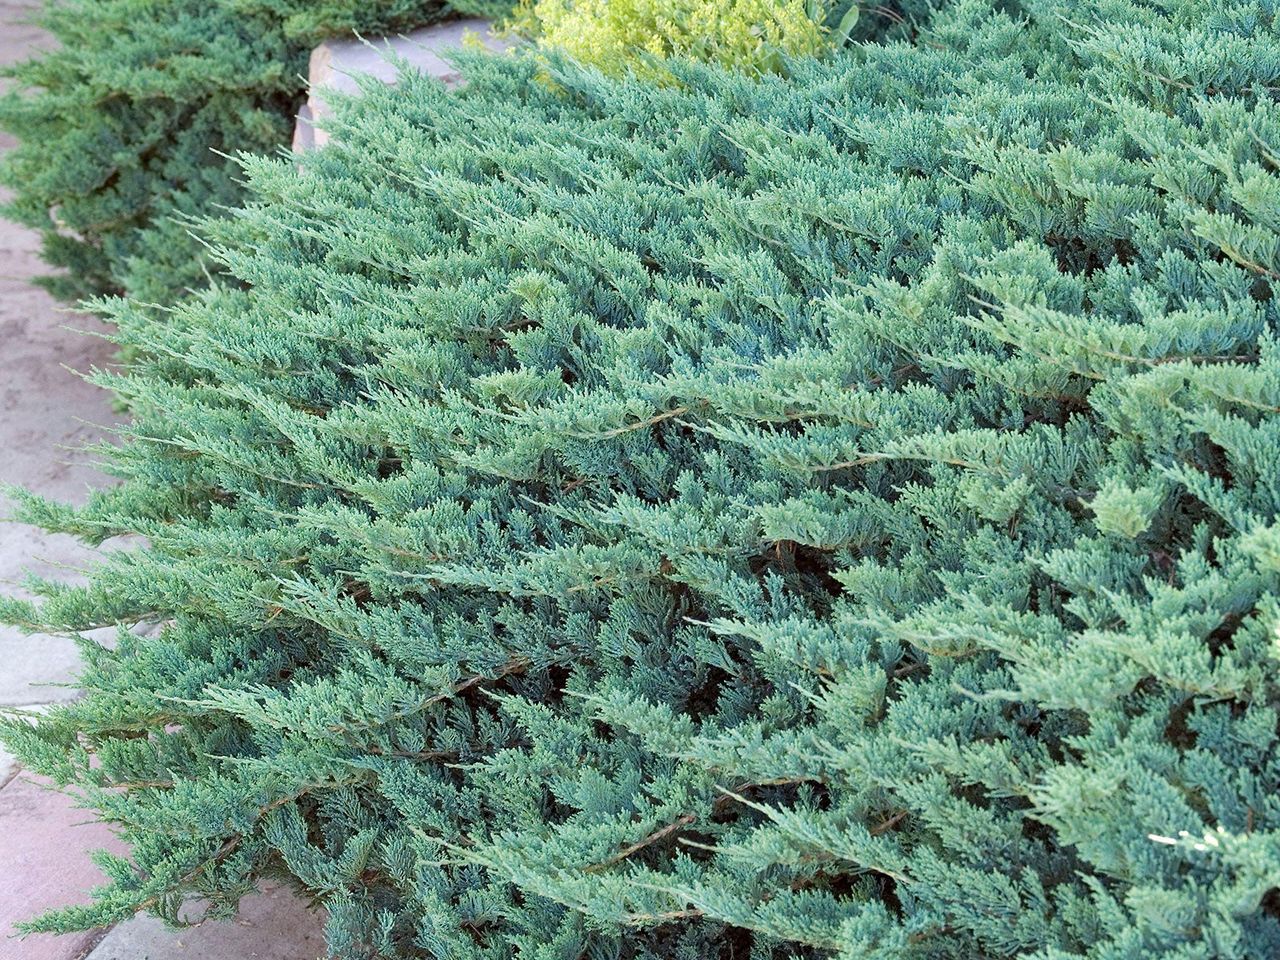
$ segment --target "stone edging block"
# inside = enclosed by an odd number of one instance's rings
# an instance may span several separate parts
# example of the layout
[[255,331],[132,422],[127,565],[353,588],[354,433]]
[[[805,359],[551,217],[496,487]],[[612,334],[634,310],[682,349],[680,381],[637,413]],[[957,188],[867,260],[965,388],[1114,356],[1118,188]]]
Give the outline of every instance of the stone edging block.
[[509,49],[511,42],[495,35],[490,21],[474,18],[452,21],[417,30],[402,36],[363,41],[357,38],[326,41],[312,51],[309,67],[309,98],[299,112],[293,140],[293,151],[301,152],[323,146],[329,139],[327,132],[313,125],[332,113],[324,98],[325,91],[352,93],[358,90],[357,76],[370,76],[390,85],[396,81],[398,71],[392,60],[401,58],[422,73],[453,87],[460,79],[456,70],[440,56],[461,47],[468,35],[474,35],[488,50],[499,51]]

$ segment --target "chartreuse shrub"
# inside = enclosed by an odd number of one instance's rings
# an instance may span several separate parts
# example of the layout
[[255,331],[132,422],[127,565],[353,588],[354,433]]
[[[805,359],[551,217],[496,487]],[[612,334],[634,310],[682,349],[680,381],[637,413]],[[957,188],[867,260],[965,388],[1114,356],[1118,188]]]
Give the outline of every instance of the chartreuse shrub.
[[270,152],[288,144],[304,91],[309,49],[329,36],[413,28],[458,12],[503,10],[503,3],[432,0],[47,0],[40,21],[60,44],[6,71],[15,86],[0,102],[0,127],[21,140],[0,165],[0,182],[16,192],[4,215],[41,231],[45,260],[65,270],[40,281],[66,299],[124,292],[160,303],[170,303],[188,288],[203,285],[213,264],[191,234],[190,220],[243,201],[237,168],[225,155],[240,150]]
[[615,73],[633,69],[649,77],[664,79],[670,77],[659,63],[672,57],[693,58],[753,71],[775,70],[792,57],[823,54],[834,41],[826,22],[840,8],[838,37],[847,36],[861,14],[856,3],[833,4],[823,0],[522,0],[513,19],[518,30],[536,37],[544,45],[563,50],[575,58]]
[[111,555],[85,588],[45,584],[42,604],[8,603],[7,618],[46,631],[146,622],[162,628],[85,647],[84,698],[6,736],[30,768],[73,786],[133,845],[93,904],[47,915],[40,930],[104,923],[145,907],[168,917],[192,894],[222,915],[262,876],[286,875],[327,908],[333,958],[909,958],[1259,958],[1280,956],[1280,317],[1280,36],[1276,5],[1262,0],[957,0],[917,23],[918,41],[869,44],[762,79],[674,62],[680,83],[655,87],[535,56],[472,60],[458,95],[414,78],[344,107],[333,146],[305,160],[246,160],[251,202],[208,235],[231,276],[157,321],[142,305],[111,304],[122,341],[146,359],[112,379],[137,414],[112,462],[123,483],[78,510],[28,498],[26,518],[94,540],[133,531],[148,545]]

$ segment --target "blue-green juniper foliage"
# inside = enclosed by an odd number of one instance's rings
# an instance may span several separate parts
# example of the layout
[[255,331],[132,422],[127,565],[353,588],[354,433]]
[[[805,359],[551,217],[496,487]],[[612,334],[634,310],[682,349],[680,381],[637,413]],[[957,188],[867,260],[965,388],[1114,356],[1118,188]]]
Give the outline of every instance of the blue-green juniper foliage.
[[497,0],[44,0],[39,20],[58,44],[5,71],[14,86],[0,101],[0,127],[21,140],[0,165],[0,182],[15,192],[3,213],[42,232],[44,259],[63,270],[40,281],[65,299],[123,293],[158,303],[170,303],[219,267],[191,235],[191,219],[244,200],[238,169],[227,155],[239,150],[269,152],[290,144],[295,116],[304,99],[309,49],[322,40],[353,32],[394,32],[428,24],[457,12],[496,13],[510,6]]
[[159,633],[86,646],[85,698],[6,736],[32,769],[73,785],[132,843],[132,860],[103,859],[113,882],[92,905],[51,914],[41,929],[97,924],[199,895],[220,915],[263,876],[286,875],[328,909],[332,957],[569,960],[964,958],[1248,960],[1280,956],[1280,317],[1280,7],[1272,0],[955,0],[915,24],[913,38],[871,44],[758,81],[692,65],[661,89],[527,57],[470,58],[459,94],[410,78],[343,108],[334,146],[303,160],[248,160],[249,205],[207,233],[237,285],[218,284],[158,321],[144,306],[106,304],[140,362],[124,377],[101,377],[137,414],[112,462],[124,483],[78,510],[29,499],[27,518],[95,540],[133,531],[149,545],[115,554],[83,589],[45,585],[43,603],[5,605],[6,617],[42,630],[161,623]]

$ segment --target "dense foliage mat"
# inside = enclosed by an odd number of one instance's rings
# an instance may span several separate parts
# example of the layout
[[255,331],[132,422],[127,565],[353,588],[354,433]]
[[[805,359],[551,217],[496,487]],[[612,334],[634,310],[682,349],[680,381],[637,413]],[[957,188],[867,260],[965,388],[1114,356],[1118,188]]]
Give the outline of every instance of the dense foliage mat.
[[64,299],[123,293],[168,304],[189,288],[202,286],[214,265],[191,234],[191,220],[244,200],[237,169],[226,155],[241,150],[268,152],[288,145],[303,96],[310,48],[331,36],[410,29],[458,12],[496,12],[510,5],[492,0],[47,0],[40,20],[59,45],[5,71],[15,86],[0,102],[0,127],[21,141],[0,163],[0,182],[16,192],[4,215],[41,231],[45,260],[65,270],[40,281]]
[[136,531],[149,546],[116,554],[83,589],[46,584],[43,604],[7,603],[6,616],[41,630],[158,622],[145,637],[121,630],[113,650],[86,641],[85,698],[5,735],[32,768],[75,786],[132,843],[133,861],[105,860],[114,882],[93,905],[51,915],[49,929],[100,922],[202,893],[221,912],[265,874],[287,874],[329,908],[332,956],[466,958],[1260,958],[1280,955],[1280,349],[1276,297],[1280,265],[1280,12],[1271,0],[956,0],[924,23],[916,40],[870,44],[763,79],[679,66],[680,85],[652,87],[529,56],[470,62],[461,94],[413,79],[342,109],[336,145],[304,161],[247,161],[252,202],[211,234],[221,261],[247,288],[218,284],[158,322],[139,305],[109,304],[125,343],[147,359],[113,380],[137,415],[112,463],[124,482],[78,510],[28,499],[27,518],[94,539]]

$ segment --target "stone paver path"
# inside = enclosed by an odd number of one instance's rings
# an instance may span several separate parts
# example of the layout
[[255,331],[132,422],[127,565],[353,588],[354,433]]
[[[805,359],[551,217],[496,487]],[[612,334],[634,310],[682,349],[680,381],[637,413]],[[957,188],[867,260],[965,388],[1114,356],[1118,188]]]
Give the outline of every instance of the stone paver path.
[[66,798],[19,774],[0,790],[0,867],[4,881],[0,904],[5,928],[4,939],[0,939],[0,960],[78,960],[101,938],[101,931],[58,936],[39,934],[20,939],[10,936],[12,922],[33,917],[49,909],[84,900],[87,890],[104,879],[89,858],[88,849],[105,847],[117,853],[124,852],[102,824],[83,825],[91,816],[90,812],[73,807]]
[[[77,450],[105,435],[95,424],[110,424],[115,418],[108,396],[69,373],[62,364],[81,370],[109,361],[112,346],[99,339],[63,329],[70,322],[87,329],[93,320],[65,315],[47,295],[29,282],[45,269],[38,258],[39,239],[30,232],[0,220],[0,341],[4,344],[5,358],[0,386],[0,484],[21,484],[65,499],[82,500],[89,487],[107,482]],[[87,811],[76,809],[68,798],[37,785],[15,770],[10,757],[0,754],[0,939],[0,960],[79,960],[101,935],[35,936],[19,941],[9,937],[14,922],[80,899],[104,878],[88,858],[88,849],[113,846],[113,837],[103,824],[79,825],[92,818]],[[0,626],[0,706],[26,706],[71,698],[78,660],[74,643],[64,638],[23,636],[19,631]],[[6,593],[29,571],[69,579],[93,554],[70,538],[47,536],[24,526],[0,523],[0,580]],[[36,4],[30,0],[0,0],[0,62],[9,63],[28,56],[47,41],[41,32],[20,22]],[[10,148],[12,141],[0,134],[0,149]],[[8,513],[9,505],[0,501],[0,516]]]
[[[58,906],[85,902],[90,889],[105,879],[89,858],[89,849],[123,850],[107,826],[93,821],[93,811],[78,809],[70,798],[23,774],[0,748],[0,960],[315,960],[323,955],[322,917],[286,889],[270,886],[243,901],[239,918],[175,931],[151,917],[137,917],[110,930],[60,936],[11,937],[13,924]],[[118,418],[108,395],[67,371],[110,366],[114,346],[97,337],[68,329],[104,330],[94,318],[66,313],[29,281],[45,269],[38,256],[39,240],[32,232],[0,219],[0,341],[6,349],[0,379],[0,485],[18,484],[59,500],[77,502],[110,480],[96,469],[83,447],[111,437],[111,424]],[[404,57],[419,69],[452,85],[458,79],[438,53],[459,43],[472,30],[493,49],[507,44],[488,33],[485,22],[464,20],[382,42],[375,48],[358,41],[329,42],[316,50],[310,67],[316,91],[304,110],[294,144],[300,150],[320,146],[326,138],[306,121],[325,114],[324,90],[354,88],[349,74],[367,73],[389,83],[395,80],[386,53]],[[0,707],[38,707],[76,697],[77,649],[65,638],[30,636],[0,625]],[[74,581],[95,553],[69,537],[50,536],[17,524],[0,524],[0,590],[21,595],[20,582],[28,573]],[[42,32],[24,22],[41,0],[0,0],[0,65],[24,60],[50,41]],[[13,147],[13,141],[0,133],[0,151]],[[0,518],[10,509],[0,497]]]
[[[245,900],[241,918],[174,932],[152,918],[140,917],[109,931],[13,938],[11,925],[55,907],[85,902],[91,889],[106,879],[89,858],[89,850],[104,848],[124,852],[105,824],[93,822],[93,812],[75,807],[72,800],[16,770],[10,756],[0,753],[0,960],[314,960],[323,955],[322,919],[291,894],[274,888]],[[90,489],[109,482],[82,448],[110,436],[109,426],[118,418],[109,396],[68,371],[109,365],[114,348],[106,340],[65,329],[104,330],[93,318],[68,314],[29,280],[46,269],[38,258],[39,240],[34,233],[0,219],[0,341],[5,347],[0,377],[0,485],[19,484],[58,499],[81,502]],[[75,643],[65,638],[26,635],[0,626],[0,706],[30,706],[72,699],[78,662]],[[27,573],[72,580],[95,553],[69,537],[50,536],[16,524],[0,523],[0,589],[11,596]],[[23,60],[49,41],[40,31],[23,22],[40,0],[0,0],[0,64]],[[0,151],[11,147],[14,141],[0,133]],[[11,506],[0,499],[0,516],[7,516]]]
[[[100,338],[66,329],[105,330],[94,318],[65,313],[46,293],[29,282],[47,269],[38,258],[39,240],[33,232],[0,220],[0,341],[4,346],[4,362],[0,378],[0,486],[18,484],[60,499],[82,501],[90,488],[108,482],[81,450],[107,435],[102,427],[116,420],[108,395],[69,372],[108,364],[114,348]],[[74,693],[74,687],[50,687],[48,683],[72,683],[78,661],[74,642],[65,638],[27,637],[10,628],[0,626],[0,705],[17,706],[69,699]],[[69,537],[45,535],[28,527],[7,523],[0,525],[0,580],[7,593],[18,593],[9,586],[30,572],[67,579],[92,557],[92,552]],[[9,63],[27,57],[46,42],[41,32],[20,22],[35,0],[0,0],[0,62]],[[10,148],[14,141],[0,133],[0,150]],[[0,516],[8,515],[9,505],[0,500]]]
[[86,960],[318,960],[326,955],[321,923],[301,900],[288,891],[272,886],[265,886],[262,892],[243,901],[240,913],[234,921],[209,923],[187,929],[173,930],[154,918],[142,917],[116,927],[102,939]]

